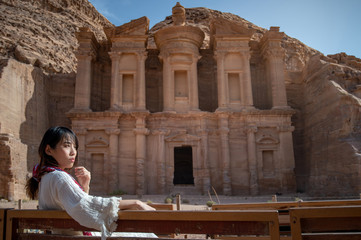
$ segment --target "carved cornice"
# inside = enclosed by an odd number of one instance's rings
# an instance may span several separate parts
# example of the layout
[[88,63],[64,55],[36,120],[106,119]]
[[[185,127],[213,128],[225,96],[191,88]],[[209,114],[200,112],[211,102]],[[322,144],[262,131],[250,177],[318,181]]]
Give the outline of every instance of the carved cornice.
[[171,130],[167,129],[154,129],[156,130],[152,130],[151,133],[153,135],[161,135],[168,136],[171,132]]

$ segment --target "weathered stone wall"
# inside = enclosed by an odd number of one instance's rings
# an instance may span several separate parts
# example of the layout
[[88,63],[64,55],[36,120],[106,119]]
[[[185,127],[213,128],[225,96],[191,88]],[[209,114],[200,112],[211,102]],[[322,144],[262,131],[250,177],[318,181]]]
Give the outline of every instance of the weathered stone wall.
[[352,76],[348,74],[351,69],[348,67],[324,61],[322,56],[315,56],[310,62],[306,69],[305,74],[304,109],[303,115],[305,120],[304,123],[305,150],[305,161],[302,170],[308,178],[306,191],[314,195],[329,196],[335,196],[356,195],[360,190],[361,173],[359,169],[359,164],[361,157],[359,153],[361,136],[360,131],[360,121],[361,117],[360,112],[361,100],[346,90],[352,89],[361,82],[361,73],[354,72]]
[[9,174],[8,178],[12,180],[8,183],[13,185],[12,190],[8,189],[5,196],[15,198],[24,197],[24,191],[23,189],[27,171],[30,171],[34,163],[38,161],[37,156],[37,148],[42,136],[49,124],[48,120],[47,95],[47,91],[45,85],[47,78],[40,69],[27,64],[20,63],[15,60],[8,60],[2,69],[0,81],[0,117],[1,129],[0,133],[3,134],[1,154],[3,162],[7,166],[1,169]]
[[28,146],[20,141],[11,134],[0,134],[0,196],[10,200],[22,199],[26,198],[24,190],[24,187],[26,183],[27,175],[28,174],[26,161],[23,160],[26,159],[27,155]]

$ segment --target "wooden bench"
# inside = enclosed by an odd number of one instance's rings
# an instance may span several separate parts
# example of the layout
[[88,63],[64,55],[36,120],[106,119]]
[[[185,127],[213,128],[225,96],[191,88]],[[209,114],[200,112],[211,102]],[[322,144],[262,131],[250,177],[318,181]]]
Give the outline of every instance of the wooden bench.
[[[268,239],[275,240],[279,240],[279,230],[278,215],[277,211],[271,210],[219,211],[173,211],[165,210],[163,211],[123,211],[119,212],[117,232],[151,232],[157,234],[165,235],[174,233],[181,234],[234,235],[253,235],[268,236]],[[92,229],[85,228],[72,219],[65,211],[35,210],[9,210],[7,214],[6,240],[17,239],[35,239],[39,240],[44,239],[49,239],[53,240],[62,239],[100,239],[100,237],[73,236],[71,237],[67,236],[43,234],[24,233],[24,229],[39,229],[43,230],[60,229],[70,229],[78,231],[91,231]],[[122,238],[109,238],[112,239],[124,239]]]
[[280,231],[281,239],[290,239],[291,232],[289,212],[289,209],[299,207],[311,207],[334,206],[352,206],[361,205],[361,199],[357,199],[353,200],[335,200],[313,201],[281,202],[249,203],[227,204],[216,204],[212,206],[212,210],[277,210],[279,213],[279,219]]
[[361,239],[361,206],[342,206],[340,207],[314,207],[296,208],[290,209],[290,216],[291,226],[292,240],[310,240],[314,239],[323,240],[328,240]]

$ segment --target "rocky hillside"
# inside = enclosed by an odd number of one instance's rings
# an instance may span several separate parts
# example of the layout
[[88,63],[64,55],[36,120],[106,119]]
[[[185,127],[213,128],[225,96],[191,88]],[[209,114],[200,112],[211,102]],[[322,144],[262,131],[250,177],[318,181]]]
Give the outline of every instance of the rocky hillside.
[[103,27],[114,26],[105,18],[86,0],[45,0],[41,1],[37,0],[1,0],[0,5],[0,58],[14,58],[19,61],[39,67],[50,73],[68,73],[76,71],[76,60],[74,52],[77,48],[77,42],[74,33],[81,27],[89,27],[95,34],[98,40],[101,41],[105,39],[105,35],[103,31]]

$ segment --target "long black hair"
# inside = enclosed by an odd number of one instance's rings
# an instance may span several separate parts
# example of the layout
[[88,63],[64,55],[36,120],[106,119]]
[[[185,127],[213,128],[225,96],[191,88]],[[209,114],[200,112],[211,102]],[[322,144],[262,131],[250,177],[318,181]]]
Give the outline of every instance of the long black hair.
[[[34,176],[27,180],[27,183],[25,187],[26,193],[30,199],[36,199],[38,191],[39,183],[42,176],[46,173],[41,170],[45,167],[58,167],[58,162],[51,156],[46,153],[46,149],[48,145],[54,150],[57,144],[65,140],[70,140],[74,144],[76,149],[78,149],[78,140],[74,132],[68,128],[59,126],[55,126],[57,127],[52,127],[47,130],[44,135],[38,149],[38,153],[40,158],[38,169],[38,176]],[[74,165],[76,165],[78,161],[78,153],[76,156]]]

